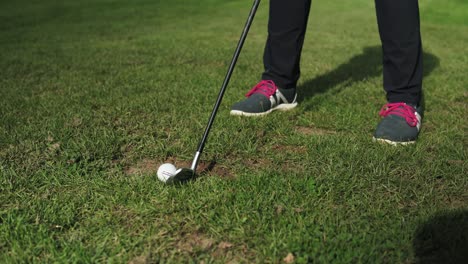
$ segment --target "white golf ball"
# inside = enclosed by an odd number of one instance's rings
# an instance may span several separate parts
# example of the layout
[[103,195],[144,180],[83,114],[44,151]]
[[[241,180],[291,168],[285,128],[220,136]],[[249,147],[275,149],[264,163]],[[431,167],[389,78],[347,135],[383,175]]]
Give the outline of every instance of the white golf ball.
[[172,164],[168,163],[164,163],[158,168],[157,175],[159,180],[163,182],[165,182],[171,177],[174,175],[175,175],[176,169],[176,167]]

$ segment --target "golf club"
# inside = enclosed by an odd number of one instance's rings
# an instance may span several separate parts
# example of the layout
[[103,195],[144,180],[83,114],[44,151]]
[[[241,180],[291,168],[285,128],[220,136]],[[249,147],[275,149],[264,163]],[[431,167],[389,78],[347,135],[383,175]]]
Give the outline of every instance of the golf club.
[[211,114],[207,125],[202,138],[199,143],[198,148],[196,152],[190,168],[181,168],[177,170],[173,176],[167,179],[166,183],[173,183],[184,182],[193,178],[196,176],[196,171],[197,167],[211,128],[216,116],[218,110],[227,87],[234,69],[244,43],[258,7],[260,3],[260,0],[255,0],[251,9],[247,20],[233,56],[226,75],[220,90],[215,104]]

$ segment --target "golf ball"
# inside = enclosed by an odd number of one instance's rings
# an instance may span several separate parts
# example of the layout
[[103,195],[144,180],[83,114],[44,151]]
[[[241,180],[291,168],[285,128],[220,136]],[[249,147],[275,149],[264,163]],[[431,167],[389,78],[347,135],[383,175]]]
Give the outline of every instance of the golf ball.
[[164,163],[158,168],[157,175],[159,180],[163,182],[165,182],[176,173],[176,167],[172,164],[168,163]]

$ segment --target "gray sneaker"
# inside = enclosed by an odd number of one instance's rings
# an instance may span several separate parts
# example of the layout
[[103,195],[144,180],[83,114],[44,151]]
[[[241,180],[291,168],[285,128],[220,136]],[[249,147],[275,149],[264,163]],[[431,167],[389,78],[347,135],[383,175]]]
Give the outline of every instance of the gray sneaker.
[[285,89],[278,88],[272,80],[262,80],[246,94],[247,99],[236,103],[232,107],[230,114],[232,115],[251,116],[260,116],[265,115],[275,110],[282,110],[284,111],[289,110],[297,106],[296,100],[297,96],[295,88]]
[[388,143],[392,145],[405,145],[415,143],[419,133],[422,119],[422,107],[416,107],[402,102],[400,103],[386,103],[379,113],[383,118],[378,125],[373,138],[376,141]]

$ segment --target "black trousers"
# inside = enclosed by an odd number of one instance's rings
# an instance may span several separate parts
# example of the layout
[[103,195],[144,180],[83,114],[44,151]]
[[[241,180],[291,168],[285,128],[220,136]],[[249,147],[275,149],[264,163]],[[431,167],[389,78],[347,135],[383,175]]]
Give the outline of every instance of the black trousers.
[[[383,57],[383,85],[386,92],[388,102],[404,102],[414,104],[419,104],[421,95],[423,71],[422,67],[422,45],[421,41],[418,0],[375,0],[375,5],[379,32],[382,45]],[[262,76],[263,80],[273,80],[281,88],[290,88],[295,87],[300,76],[300,59],[312,0],[270,0],[270,4],[268,28],[268,36],[264,52],[264,64],[265,70]]]

